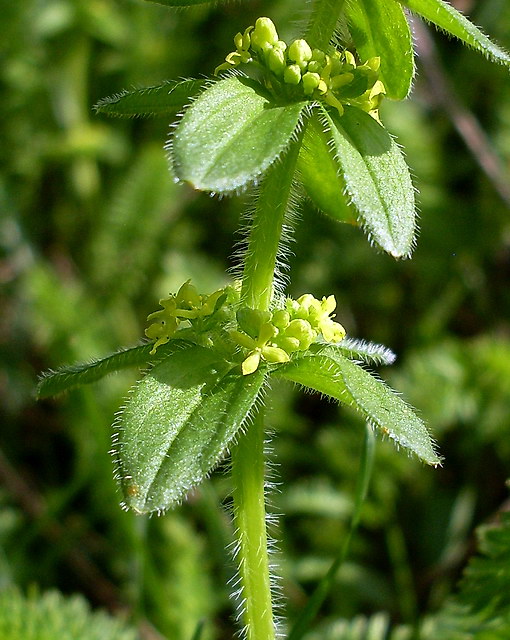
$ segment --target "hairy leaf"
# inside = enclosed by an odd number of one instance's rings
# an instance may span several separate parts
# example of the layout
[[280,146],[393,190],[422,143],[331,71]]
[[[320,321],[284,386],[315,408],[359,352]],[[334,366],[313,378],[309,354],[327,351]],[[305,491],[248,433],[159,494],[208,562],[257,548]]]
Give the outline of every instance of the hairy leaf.
[[369,115],[357,108],[345,107],[345,113],[341,118],[336,111],[321,110],[325,125],[330,135],[336,158],[341,168],[347,191],[359,214],[360,219],[370,238],[386,251],[395,257],[408,257],[412,250],[415,234],[415,211],[414,190],[407,165],[398,146],[386,130]]
[[355,210],[349,204],[345,195],[345,184],[339,171],[339,167],[332,151],[328,146],[328,138],[321,125],[313,116],[307,124],[298,160],[297,167],[300,179],[307,194],[317,208],[337,221],[355,224],[356,220]]
[[458,38],[466,44],[483,54],[493,61],[510,67],[510,55],[494,43],[478,28],[467,18],[447,2],[443,0],[399,0],[402,4],[418,14],[423,18],[448,33]]
[[189,490],[209,474],[223,456],[231,441],[245,422],[260,393],[265,374],[260,370],[249,376],[243,376],[231,369],[231,364],[219,360],[215,351],[194,345],[188,345],[174,353],[158,364],[135,386],[119,420],[115,454],[126,505],[138,513],[162,511],[183,499]]
[[302,111],[306,103],[302,102],[283,106],[275,106],[268,98],[259,84],[242,77],[232,77],[219,81],[204,91],[185,113],[168,145],[175,175],[181,180],[189,183],[197,189],[220,193],[234,191],[256,180],[278,157],[288,146],[299,125]]
[[314,344],[310,350],[330,357],[334,360],[337,354],[344,357],[359,359],[364,362],[379,365],[392,365],[396,358],[394,353],[388,348],[382,345],[352,338],[346,338],[336,344]]
[[394,0],[349,0],[346,4],[346,12],[349,28],[357,50],[362,60],[377,56],[381,58],[380,77],[386,88],[386,94],[390,99],[403,100],[409,94],[414,76],[414,56],[412,39],[408,22],[400,5]]
[[441,461],[435,452],[433,443],[424,423],[402,399],[382,382],[353,362],[338,353],[333,357],[324,355],[305,356],[278,368],[275,374],[336,399],[356,409],[364,418],[391,438],[398,444],[411,451],[427,464],[438,465]]
[[36,395],[38,399],[49,397],[78,386],[96,381],[107,375],[124,368],[135,366],[144,366],[149,360],[159,359],[169,353],[159,350],[157,358],[150,357],[150,353],[153,343],[120,350],[106,357],[88,362],[75,364],[62,367],[55,371],[48,371],[43,373],[37,384]]
[[207,81],[203,79],[191,79],[179,81],[166,81],[160,85],[138,89],[128,90],[100,100],[94,107],[96,112],[119,117],[141,117],[173,115],[182,109],[187,102],[204,88]]

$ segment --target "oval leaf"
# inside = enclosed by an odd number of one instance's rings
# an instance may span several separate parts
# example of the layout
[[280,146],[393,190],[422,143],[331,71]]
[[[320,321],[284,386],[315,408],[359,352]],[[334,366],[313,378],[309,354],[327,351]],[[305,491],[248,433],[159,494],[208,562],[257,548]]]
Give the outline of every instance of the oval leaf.
[[510,67],[510,55],[494,43],[478,28],[467,18],[448,3],[441,0],[398,0],[405,6],[439,28],[456,37],[469,46],[486,56],[493,61]]
[[221,193],[229,192],[240,188],[257,179],[285,150],[299,125],[301,113],[306,103],[302,102],[283,106],[275,106],[263,93],[263,87],[245,78],[231,77],[215,83],[199,96],[187,110],[167,146],[175,174],[180,180],[188,182],[197,189]]
[[371,239],[383,249],[395,257],[409,257],[414,244],[415,232],[415,206],[414,191],[408,167],[398,146],[386,130],[369,115],[359,109],[345,106],[344,115],[340,117],[337,111],[321,109],[324,120],[324,125],[330,136],[336,159],[340,165],[348,193],[359,214],[360,221]]
[[182,109],[189,100],[203,89],[207,81],[203,79],[190,79],[179,81],[166,81],[160,85],[138,89],[128,90],[100,100],[94,107],[97,113],[102,113],[110,116],[125,117],[144,117],[168,115],[173,115]]
[[276,369],[275,374],[336,399],[356,409],[369,422],[374,425],[400,445],[411,451],[426,463],[434,466],[440,464],[441,460],[435,452],[434,444],[424,423],[405,402],[382,382],[353,362],[337,353],[334,358],[322,355],[305,356]]
[[193,344],[176,351],[157,365],[136,385],[118,422],[115,451],[118,472],[125,498],[125,505],[138,513],[161,512],[178,502],[217,465],[238,431],[242,427],[259,395],[264,381],[264,373],[260,370],[247,377],[231,371],[231,364],[220,360],[214,351]]
[[297,164],[300,180],[307,194],[317,208],[337,221],[356,224],[356,217],[354,209],[350,206],[345,195],[345,184],[339,170],[338,164],[327,143],[327,137],[322,128],[315,118],[311,118],[307,124]]
[[386,88],[386,94],[390,99],[403,100],[410,92],[415,71],[413,45],[409,25],[401,6],[394,0],[350,0],[346,5],[346,13],[349,29],[356,47],[362,60],[377,56],[381,58],[380,77]]

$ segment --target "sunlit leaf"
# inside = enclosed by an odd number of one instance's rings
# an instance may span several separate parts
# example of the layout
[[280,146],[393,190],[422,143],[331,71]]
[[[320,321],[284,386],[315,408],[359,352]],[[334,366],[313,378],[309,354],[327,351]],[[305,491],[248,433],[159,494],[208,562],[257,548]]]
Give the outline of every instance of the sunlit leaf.
[[494,43],[477,27],[467,18],[447,2],[440,0],[398,0],[404,5],[441,29],[458,38],[466,44],[483,54],[493,61],[510,67],[510,55]]
[[415,207],[414,190],[407,165],[398,146],[387,131],[368,114],[357,108],[345,107],[345,113],[341,118],[335,110],[327,111],[321,108],[324,124],[330,136],[336,158],[341,168],[347,191],[358,212],[361,223],[371,239],[386,251],[395,257],[408,257],[412,251],[415,235]]
[[414,74],[414,56],[412,40],[409,25],[402,9],[396,0],[349,0],[346,4],[346,14],[349,28],[357,50],[362,60],[366,60],[375,56],[379,56],[381,60],[380,77],[386,88],[386,95],[391,99],[402,100],[409,94]]
[[354,408],[368,421],[401,446],[412,452],[427,464],[438,465],[441,461],[435,451],[433,442],[424,423],[404,401],[381,381],[352,361],[338,354],[334,358],[320,354],[299,358],[288,364],[282,365],[275,371],[275,375],[283,377],[310,389],[320,392]]
[[233,191],[253,182],[285,151],[298,127],[303,109],[306,103],[302,102],[283,106],[275,106],[268,98],[259,84],[242,77],[231,77],[219,81],[204,91],[185,113],[168,145],[175,175],[181,180],[189,183],[197,189],[221,193]]
[[179,81],[166,81],[160,85],[138,89],[128,90],[102,99],[94,107],[96,112],[112,116],[123,117],[141,117],[173,115],[182,109],[189,100],[203,89],[207,81],[203,79],[190,79]]
[[164,510],[178,502],[216,466],[236,434],[245,422],[260,393],[265,378],[262,369],[247,377],[232,370],[230,364],[221,360],[214,351],[194,345],[189,345],[177,351],[155,366],[135,387],[117,423],[118,430],[115,447],[117,470],[122,486],[126,505],[139,513]]

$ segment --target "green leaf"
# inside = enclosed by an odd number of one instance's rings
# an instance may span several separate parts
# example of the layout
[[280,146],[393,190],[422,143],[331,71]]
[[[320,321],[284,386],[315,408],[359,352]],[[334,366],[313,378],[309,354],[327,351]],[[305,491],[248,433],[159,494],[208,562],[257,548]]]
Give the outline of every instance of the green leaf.
[[178,81],[166,81],[160,85],[138,89],[128,90],[100,100],[94,107],[97,113],[102,113],[110,116],[125,117],[144,117],[173,115],[182,109],[188,101],[205,87],[207,80],[203,79],[191,79]]
[[432,23],[449,34],[458,38],[466,44],[483,54],[493,61],[510,67],[510,55],[494,43],[478,28],[467,18],[448,3],[442,0],[399,0],[402,4],[418,14],[426,20]]
[[328,145],[328,139],[316,117],[312,117],[308,122],[299,155],[297,166],[301,182],[307,194],[317,208],[337,221],[356,224],[355,210],[349,206],[345,194],[345,185],[336,160]]
[[471,558],[462,578],[458,592],[430,619],[426,621],[419,637],[425,640],[499,640],[505,640],[510,637],[510,513],[502,511],[496,521],[478,528],[477,532],[479,539],[479,554]]
[[264,380],[264,372],[260,370],[249,376],[243,376],[231,369],[232,365],[220,359],[214,351],[195,345],[189,345],[178,350],[157,365],[135,386],[119,420],[115,454],[118,474],[124,493],[126,505],[138,513],[161,512],[184,498],[189,491],[212,471],[224,454],[230,443],[247,419],[260,393]]
[[407,165],[398,146],[386,130],[369,115],[359,109],[346,106],[344,115],[340,116],[335,110],[327,111],[321,108],[324,126],[330,137],[336,158],[341,168],[348,193],[359,214],[360,220],[370,239],[377,243],[380,247],[395,257],[409,257],[413,247],[415,235],[415,211],[414,190]]
[[356,409],[369,422],[391,438],[399,445],[411,451],[427,464],[438,465],[442,461],[435,452],[434,445],[424,423],[402,399],[382,382],[353,362],[337,353],[334,358],[324,355],[304,356],[282,366],[275,370],[275,374],[336,399]]
[[80,595],[66,596],[55,590],[40,593],[37,589],[32,588],[27,595],[22,594],[19,589],[5,584],[0,591],[0,639],[5,640],[55,640],[59,639],[76,640],[141,640],[141,636],[134,627],[128,626],[123,619],[116,618],[102,611],[92,611],[84,597]]
[[390,99],[403,100],[410,93],[415,70],[413,45],[409,25],[403,10],[396,0],[350,0],[346,5],[346,14],[349,28],[357,50],[362,60],[377,56],[381,58],[380,77],[386,88],[386,94]]
[[203,92],[185,113],[168,145],[175,175],[181,180],[189,183],[197,189],[221,193],[237,190],[254,181],[286,150],[299,125],[302,111],[306,103],[302,102],[276,107],[264,93],[262,86],[246,78],[231,77],[217,82]]
[[311,346],[310,351],[328,356],[335,360],[337,355],[343,356],[351,359],[355,358],[367,363],[371,363],[375,365],[392,365],[396,358],[394,353],[388,348],[382,345],[352,338],[344,338],[341,342],[334,344],[316,344]]
[[[38,382],[36,390],[36,397],[40,399],[52,396],[78,386],[96,381],[109,374],[124,368],[135,366],[143,366],[150,360],[160,359],[169,353],[158,350],[158,357],[151,357],[150,352],[154,344],[150,343],[120,350],[103,358],[62,367],[55,371],[44,372]],[[170,345],[165,345],[168,349]]]

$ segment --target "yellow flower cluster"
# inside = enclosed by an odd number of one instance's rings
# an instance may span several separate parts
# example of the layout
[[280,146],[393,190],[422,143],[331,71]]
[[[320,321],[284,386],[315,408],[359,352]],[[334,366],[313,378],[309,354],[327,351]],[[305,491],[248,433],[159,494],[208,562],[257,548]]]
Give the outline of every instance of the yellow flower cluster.
[[177,294],[171,295],[167,298],[160,300],[159,304],[164,308],[151,314],[146,318],[152,324],[144,331],[147,337],[156,341],[150,353],[155,354],[158,347],[167,343],[184,323],[212,315],[221,303],[220,298],[225,295],[225,289],[220,289],[209,295],[200,295],[189,280],[182,285]]
[[300,87],[303,96],[322,101],[335,108],[343,116],[344,104],[360,108],[376,118],[379,105],[385,93],[385,86],[379,79],[380,58],[376,57],[371,58],[362,64],[358,64],[353,54],[347,50],[339,51],[335,50],[330,55],[319,49],[312,49],[305,39],[296,39],[289,45],[279,39],[275,26],[269,18],[262,17],[257,19],[256,23],[234,37],[235,50],[227,55],[224,63],[215,70],[216,74],[224,70],[232,69],[240,64],[252,63],[264,69],[266,84],[277,94],[279,87]]
[[274,364],[288,362],[292,353],[307,350],[320,334],[326,342],[340,342],[345,336],[345,329],[330,316],[337,306],[334,295],[318,300],[310,294],[306,294],[295,300],[287,297],[284,307],[271,312],[263,312],[251,309],[243,309],[238,312],[238,321],[241,331],[234,330],[229,333],[236,343],[250,351],[242,364],[242,374],[247,375],[256,371],[261,360]]

